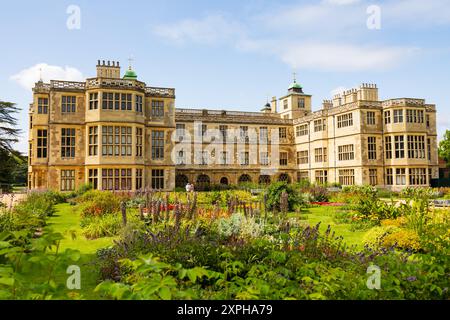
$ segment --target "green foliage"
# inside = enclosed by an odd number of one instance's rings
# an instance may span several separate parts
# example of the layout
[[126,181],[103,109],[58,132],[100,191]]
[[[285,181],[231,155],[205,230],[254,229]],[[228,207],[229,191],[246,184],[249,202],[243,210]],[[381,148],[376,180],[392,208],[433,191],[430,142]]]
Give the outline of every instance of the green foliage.
[[447,164],[447,168],[448,167],[450,166],[450,130],[446,130],[446,131],[443,138],[439,143],[439,147],[438,150],[439,156],[445,160]]
[[109,192],[94,190],[90,190],[82,195],[78,198],[76,200],[79,204],[82,217],[99,216],[111,214],[118,212],[120,209],[121,198],[113,193]]
[[270,210],[276,210],[281,211],[280,205],[280,201],[282,193],[285,192],[288,194],[288,202],[289,210],[293,211],[297,208],[305,204],[304,200],[298,190],[294,189],[294,186],[285,182],[277,182],[270,185],[267,191],[267,208]]
[[388,235],[399,231],[400,229],[398,227],[392,226],[377,226],[368,231],[364,236],[363,240],[363,244],[371,249],[376,250],[380,249],[383,245],[384,238]]
[[83,235],[88,239],[95,239],[103,237],[110,237],[118,235],[122,227],[122,218],[117,214],[106,214],[99,216],[85,216],[81,221],[81,226],[83,230]]
[[[59,251],[59,242],[64,237],[60,234],[47,231],[41,238],[32,240],[30,244],[19,246],[15,245],[18,241],[19,234],[3,232],[0,236],[0,299],[36,300],[59,299],[67,299],[69,292],[65,284],[57,280],[57,273],[64,273],[68,265],[72,265],[78,262],[81,254],[77,251],[69,249],[61,253]],[[55,250],[53,254],[49,252]]]

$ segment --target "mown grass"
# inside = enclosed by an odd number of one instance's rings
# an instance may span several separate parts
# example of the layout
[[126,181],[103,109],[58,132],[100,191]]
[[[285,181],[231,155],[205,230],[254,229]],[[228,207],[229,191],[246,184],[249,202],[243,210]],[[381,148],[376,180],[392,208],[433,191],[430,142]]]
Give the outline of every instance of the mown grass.
[[[112,245],[114,238],[101,238],[94,240],[87,240],[82,234],[82,230],[80,226],[80,222],[81,218],[79,212],[72,206],[68,204],[60,204],[55,206],[56,212],[48,221],[48,227],[55,232],[63,234],[65,238],[60,243],[59,251],[62,252],[67,249],[72,249],[79,250],[81,254],[81,258],[79,262],[79,266],[81,270],[81,290],[70,292],[75,296],[85,299],[92,300],[103,299],[94,290],[98,283],[98,273],[95,267],[92,263],[95,258],[95,254],[97,250]],[[69,275],[65,274],[56,274],[56,282],[65,283]]]
[[358,249],[363,247],[362,243],[362,239],[364,235],[367,231],[350,231],[350,224],[346,223],[338,223],[334,220],[334,216],[339,208],[340,207],[333,207],[322,206],[318,207],[314,207],[308,208],[301,212],[301,217],[312,226],[314,226],[320,222],[321,222],[320,229],[321,232],[325,232],[329,224],[331,226],[331,230],[335,232],[336,236],[342,236],[349,247],[350,246],[356,245]]

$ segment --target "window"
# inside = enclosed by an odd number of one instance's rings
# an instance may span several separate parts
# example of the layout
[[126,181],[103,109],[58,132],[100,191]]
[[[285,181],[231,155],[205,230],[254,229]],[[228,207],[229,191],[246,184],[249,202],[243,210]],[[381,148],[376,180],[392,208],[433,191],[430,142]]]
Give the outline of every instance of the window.
[[241,152],[240,155],[240,165],[244,166],[249,165],[249,152]]
[[75,113],[76,111],[76,96],[62,96],[61,105],[61,112],[64,113]]
[[409,171],[409,181],[410,185],[425,185],[428,183],[426,182],[427,176],[427,172],[425,168],[410,168]]
[[423,110],[411,109],[407,109],[406,112],[406,119],[407,123],[424,123],[424,112]]
[[395,158],[397,159],[401,159],[405,157],[404,144],[404,136],[395,136]]
[[432,161],[431,160],[431,139],[427,139],[427,146],[428,156],[428,160]]
[[30,116],[29,121],[30,126],[29,129],[32,129],[33,125],[33,116]]
[[375,160],[377,159],[376,146],[376,137],[368,137],[368,159],[371,160]]
[[107,110],[132,110],[132,94],[117,93],[107,92],[103,92],[102,97],[102,109]]
[[423,136],[412,136],[408,135],[407,137],[408,149],[408,158],[411,159],[425,159],[425,137]]
[[428,115],[426,115],[426,127],[429,128],[430,128],[430,116]]
[[386,136],[385,139],[385,147],[386,159],[392,159],[392,141],[391,136]]
[[326,162],[327,160],[327,148],[317,148],[313,151],[315,151],[315,162]]
[[185,165],[186,163],[186,154],[184,150],[179,150],[177,154],[176,160],[176,164],[179,165]]
[[303,150],[305,151],[301,151],[297,152],[297,164],[307,164],[309,162],[308,151],[309,150]]
[[98,93],[90,93],[89,96],[89,110],[97,110],[98,108]]
[[89,185],[91,185],[94,190],[97,190],[98,188],[98,169],[89,169],[88,174],[88,181]]
[[279,130],[279,137],[280,139],[284,139],[287,138],[287,128],[285,127],[280,127]]
[[160,160],[164,159],[164,131],[152,131],[152,159],[155,160]]
[[228,157],[228,153],[225,151],[221,151],[220,154],[219,162],[221,165],[225,165],[229,164]]
[[61,170],[61,191],[74,191],[75,189],[75,170]]
[[143,128],[136,128],[136,156],[138,157],[142,157],[143,155]]
[[339,128],[347,127],[349,126],[353,126],[353,117],[352,113],[348,113],[348,114],[341,115],[337,117],[338,127]]
[[406,169],[404,168],[397,168],[396,171],[396,185],[406,185]]
[[395,110],[394,111],[394,123],[403,123],[403,110],[399,109]]
[[96,126],[91,126],[93,127],[89,127],[89,150],[88,152],[89,156],[94,156],[98,155],[98,127]]
[[297,137],[302,136],[308,135],[308,125],[306,124],[298,126],[296,128],[296,135]]
[[185,134],[185,124],[176,124],[176,139],[181,142],[182,141],[183,141]]
[[38,114],[47,114],[48,112],[48,98],[38,98]]
[[324,119],[314,120],[314,132],[326,131],[326,120]]
[[343,161],[354,160],[354,145],[344,145],[342,146],[338,146],[338,157],[339,161]]
[[240,140],[242,141],[249,142],[248,130],[248,126],[240,126]]
[[260,152],[260,164],[264,166],[268,166],[269,164],[269,153],[267,152]]
[[385,124],[390,124],[391,122],[391,113],[390,111],[386,111],[385,110],[384,115]]
[[298,101],[298,108],[300,109],[304,109],[305,107],[305,99],[303,98],[299,98]]
[[393,170],[392,168],[388,168],[387,170],[386,168],[386,184],[389,185],[393,185]]
[[151,116],[154,117],[158,118],[159,117],[164,117],[164,101],[153,100],[152,103]]
[[222,139],[222,141],[225,142],[227,141],[227,136],[228,126],[226,125],[221,125],[220,124],[219,129]]
[[268,140],[268,128],[266,127],[260,127],[259,135],[260,137],[260,141],[263,142],[267,142]]
[[309,181],[309,172],[307,171],[299,171],[297,175],[297,182],[308,181]]
[[132,156],[132,127],[106,126],[102,126],[102,156]]
[[328,180],[327,179],[327,170],[316,170],[315,173],[315,180],[317,184],[322,184],[320,185],[326,184]]
[[74,158],[75,156],[75,129],[73,128],[62,128],[61,131],[61,157],[64,158]]
[[136,99],[135,104],[136,112],[141,113],[143,112],[143,97],[139,95],[136,95],[135,97]]
[[160,170],[152,170],[152,181],[151,183],[152,189],[161,190],[159,189],[164,189],[164,170]]
[[353,185],[355,184],[354,169],[345,169],[343,170],[339,170],[339,183],[344,186]]
[[135,186],[136,190],[141,190],[143,187],[143,169],[136,169],[136,175],[135,180],[136,184]]
[[37,158],[47,158],[47,151],[48,135],[48,131],[39,129],[38,131],[37,129]]
[[198,151],[197,155],[198,163],[201,165],[208,165],[209,161],[209,156],[208,151]]
[[284,109],[288,109],[288,100],[284,100],[283,103],[283,107]]
[[102,169],[102,186],[103,190],[132,190],[132,169]]
[[368,111],[367,114],[367,124],[370,125],[375,125],[376,123],[375,116],[375,112],[371,111]]
[[199,124],[198,126],[198,130],[197,134],[201,137],[206,137],[207,135],[207,125],[205,124]]
[[377,169],[369,169],[369,183],[371,186],[375,186],[378,185],[377,173]]
[[280,152],[280,161],[279,159],[280,166],[287,166],[288,164],[288,153],[286,152]]

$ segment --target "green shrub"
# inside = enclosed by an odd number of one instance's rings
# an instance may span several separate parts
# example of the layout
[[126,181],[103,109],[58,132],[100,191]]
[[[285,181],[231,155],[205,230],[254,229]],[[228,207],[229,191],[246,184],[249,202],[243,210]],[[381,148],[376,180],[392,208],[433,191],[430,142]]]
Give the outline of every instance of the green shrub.
[[286,182],[277,182],[270,185],[267,191],[267,208],[270,210],[277,210],[281,211],[280,204],[281,196],[284,191],[288,194],[288,202],[289,210],[292,211],[301,206],[305,204],[304,200],[299,191],[294,188],[293,185],[289,184]]
[[95,239],[103,237],[112,237],[118,235],[122,227],[122,221],[121,217],[117,214],[107,214],[100,216],[88,216],[84,217],[81,221],[81,226],[83,231],[83,235],[88,239]]
[[401,229],[386,235],[383,240],[382,245],[386,248],[395,246],[399,249],[406,250],[410,250],[416,252],[421,249],[420,241],[419,237],[416,232],[411,230]]
[[87,192],[78,198],[77,201],[79,204],[82,217],[97,216],[112,214],[118,212],[120,209],[121,198],[110,192],[100,191],[96,190],[92,190]]
[[363,244],[368,247],[374,250],[378,250],[379,248],[383,247],[383,243],[384,239],[386,236],[395,232],[398,232],[400,229],[394,226],[378,226],[371,229],[364,235],[363,240]]

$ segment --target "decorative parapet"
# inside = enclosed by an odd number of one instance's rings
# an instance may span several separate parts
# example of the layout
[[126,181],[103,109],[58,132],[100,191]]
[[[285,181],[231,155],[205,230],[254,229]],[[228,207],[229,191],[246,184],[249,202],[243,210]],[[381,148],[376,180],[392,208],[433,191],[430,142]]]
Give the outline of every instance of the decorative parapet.
[[398,98],[400,99],[392,99],[383,101],[382,104],[383,107],[400,106],[424,106],[425,104],[425,99],[404,98],[403,98]]
[[175,98],[175,89],[173,88],[168,88],[150,87],[145,87],[145,92],[147,95],[160,97]]
[[145,91],[145,83],[136,80],[120,79],[112,79],[96,78],[87,79],[87,89],[105,88],[118,89],[130,89],[140,91]]
[[176,108],[176,121],[191,121],[202,120],[208,122],[253,123],[263,124],[292,125],[292,119],[283,119],[277,114],[254,112],[231,111],[223,110],[192,109],[180,109]]

